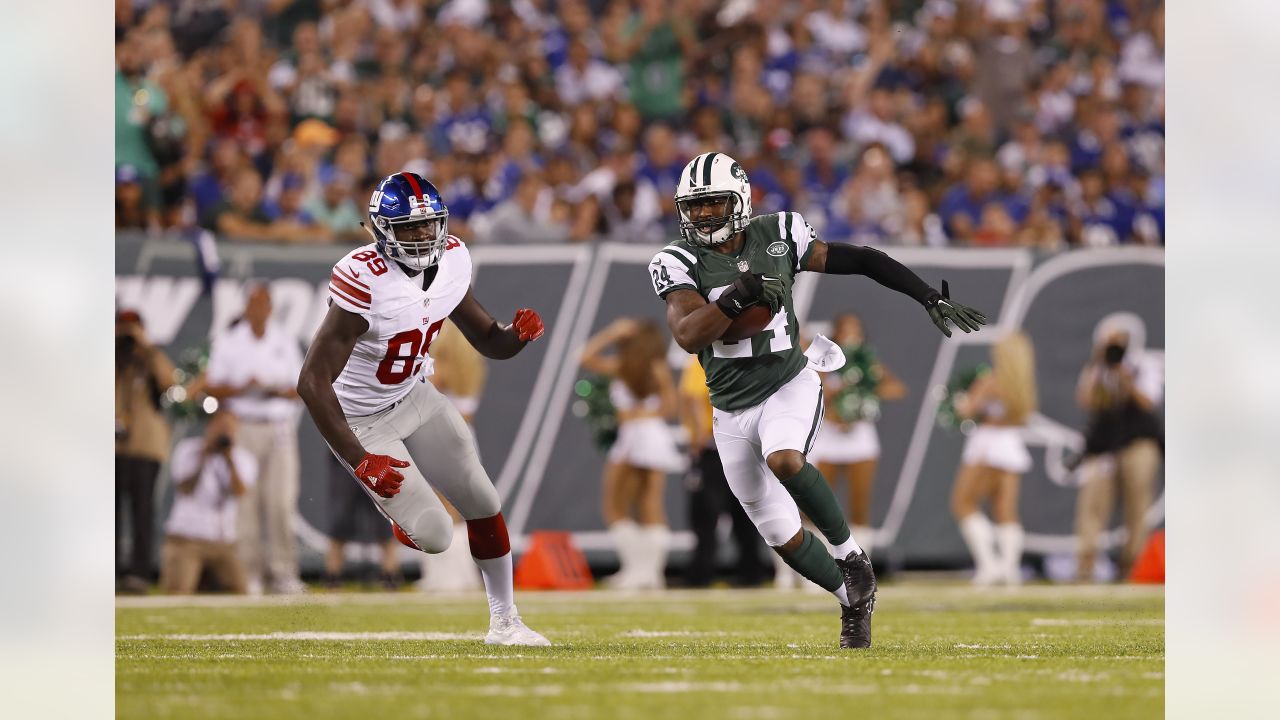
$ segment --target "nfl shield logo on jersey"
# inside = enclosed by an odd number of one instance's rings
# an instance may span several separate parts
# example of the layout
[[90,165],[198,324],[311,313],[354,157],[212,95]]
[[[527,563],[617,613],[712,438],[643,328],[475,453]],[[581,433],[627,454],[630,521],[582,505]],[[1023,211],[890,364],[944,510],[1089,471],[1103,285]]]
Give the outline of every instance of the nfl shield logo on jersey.
[[748,271],[749,267],[749,263],[745,260],[738,260],[737,266],[740,272],[744,272]]

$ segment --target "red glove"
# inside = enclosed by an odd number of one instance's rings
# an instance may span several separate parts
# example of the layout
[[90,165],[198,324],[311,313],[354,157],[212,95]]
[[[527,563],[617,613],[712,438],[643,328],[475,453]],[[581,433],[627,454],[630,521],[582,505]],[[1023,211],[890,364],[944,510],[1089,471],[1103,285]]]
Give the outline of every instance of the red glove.
[[532,309],[522,308],[516,314],[512,324],[517,333],[518,339],[526,342],[538,339],[544,333],[544,325],[538,313]]
[[404,479],[403,475],[393,468],[409,468],[410,462],[396,459],[387,455],[379,455],[367,453],[363,459],[354,471],[356,477],[375,493],[384,498],[390,498],[399,493],[401,484]]

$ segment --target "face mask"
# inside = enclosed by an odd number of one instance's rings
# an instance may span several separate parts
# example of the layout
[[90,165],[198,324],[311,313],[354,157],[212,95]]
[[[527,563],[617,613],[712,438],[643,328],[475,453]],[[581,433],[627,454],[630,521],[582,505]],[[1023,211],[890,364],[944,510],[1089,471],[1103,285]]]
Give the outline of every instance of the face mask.
[[1118,344],[1109,344],[1104,351],[1104,360],[1109,365],[1118,365],[1123,359],[1126,353],[1126,346]]

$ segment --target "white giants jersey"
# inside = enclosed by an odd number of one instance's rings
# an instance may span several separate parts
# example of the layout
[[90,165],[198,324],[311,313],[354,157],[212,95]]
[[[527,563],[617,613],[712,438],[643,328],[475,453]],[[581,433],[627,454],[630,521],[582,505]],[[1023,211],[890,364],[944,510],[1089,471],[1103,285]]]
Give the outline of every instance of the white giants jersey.
[[450,235],[436,275],[426,290],[422,287],[424,275],[409,276],[399,265],[380,254],[372,243],[351,252],[334,266],[328,288],[331,302],[366,319],[370,328],[359,338],[345,367],[333,385],[344,414],[349,417],[370,415],[389,407],[409,393],[415,381],[423,381],[433,371],[428,349],[446,319],[463,299],[471,284],[472,262],[464,243]]

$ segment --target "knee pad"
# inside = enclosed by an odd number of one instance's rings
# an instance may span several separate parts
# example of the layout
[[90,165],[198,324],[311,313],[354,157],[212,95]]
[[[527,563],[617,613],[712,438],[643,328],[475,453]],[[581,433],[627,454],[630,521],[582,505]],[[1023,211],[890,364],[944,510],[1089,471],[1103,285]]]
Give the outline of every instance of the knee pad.
[[444,552],[449,548],[453,538],[453,530],[452,521],[447,512],[439,508],[429,508],[420,513],[417,517],[400,525],[400,529],[411,539],[418,549],[429,554],[436,554]]
[[793,499],[782,489],[780,484],[774,483],[762,499],[757,501],[742,503],[744,509],[766,543],[772,547],[780,546],[792,538],[802,528],[798,509]]
[[798,519],[793,523],[790,519],[782,518],[775,518],[756,525],[762,537],[771,548],[777,548],[789,541],[799,532],[802,526]]

